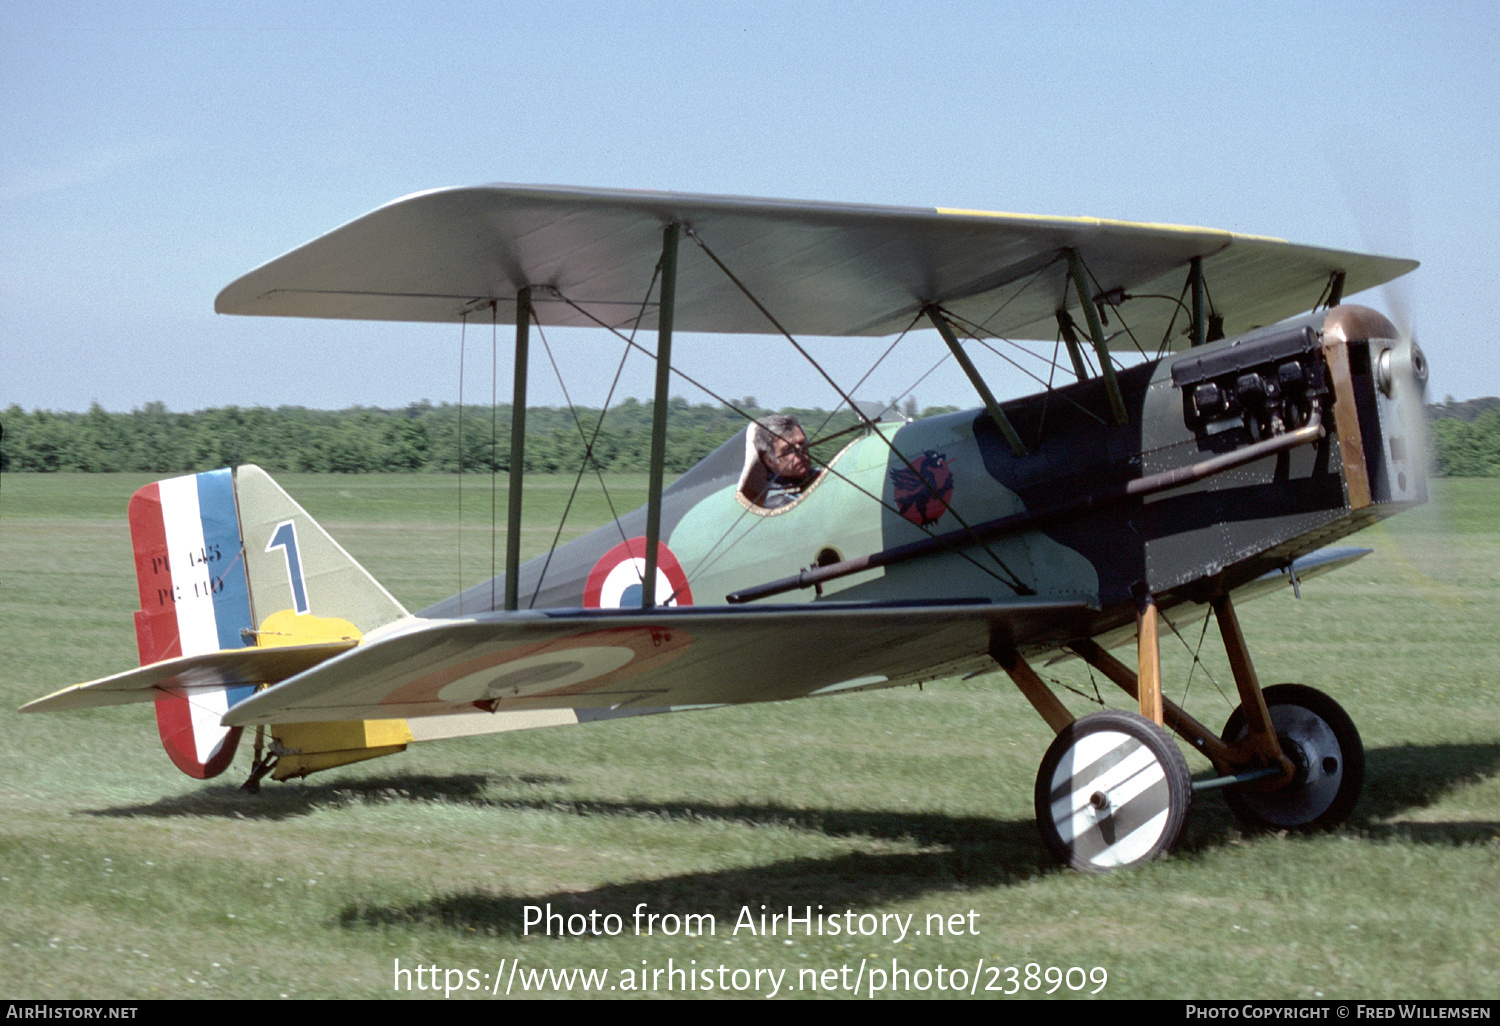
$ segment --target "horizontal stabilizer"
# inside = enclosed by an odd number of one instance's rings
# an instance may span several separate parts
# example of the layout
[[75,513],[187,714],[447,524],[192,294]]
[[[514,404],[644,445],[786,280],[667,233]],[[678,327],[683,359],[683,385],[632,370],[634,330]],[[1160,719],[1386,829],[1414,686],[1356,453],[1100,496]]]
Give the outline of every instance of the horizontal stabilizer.
[[[618,710],[755,702],[914,683],[988,666],[992,638],[1006,645],[1052,644],[1078,634],[1089,607],[1083,600],[1035,599],[996,603],[974,602],[898,605],[809,604],[732,609],[721,607],[660,608],[644,613],[571,610],[487,614],[463,620],[408,620],[366,640],[359,648],[258,694],[231,709],[223,722],[233,725],[309,721],[439,716],[475,711],[518,711],[568,708]],[[967,653],[944,661],[934,653]]]
[[317,644],[263,649],[253,648],[230,649],[165,660],[88,683],[71,686],[24,705],[20,712],[57,712],[150,701],[165,693],[188,693],[200,689],[271,684],[285,680],[353,647],[357,641],[340,641]]

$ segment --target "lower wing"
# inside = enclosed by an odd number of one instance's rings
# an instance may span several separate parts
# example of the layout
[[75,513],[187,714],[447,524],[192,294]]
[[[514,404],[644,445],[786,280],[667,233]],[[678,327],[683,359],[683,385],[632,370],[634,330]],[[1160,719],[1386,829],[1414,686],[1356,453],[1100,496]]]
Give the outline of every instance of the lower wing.
[[787,699],[809,695],[913,683],[985,664],[993,642],[1023,647],[1076,635],[1090,608],[1082,601],[1035,600],[998,604],[973,602],[891,606],[798,605],[774,607],[657,609],[647,613],[568,611],[496,614],[458,620],[407,619],[369,635],[359,647],[257,694],[232,708],[223,722],[230,725],[452,715],[478,709],[495,712],[574,708],[623,712]]

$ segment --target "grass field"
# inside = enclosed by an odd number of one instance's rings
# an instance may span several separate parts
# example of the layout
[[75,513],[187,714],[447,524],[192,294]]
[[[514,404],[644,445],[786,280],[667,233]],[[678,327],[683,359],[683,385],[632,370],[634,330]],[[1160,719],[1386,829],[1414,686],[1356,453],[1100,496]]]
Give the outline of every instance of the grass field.
[[[1242,836],[1216,794],[1199,799],[1181,852],[1135,871],[1091,879],[1052,866],[1034,830],[1030,792],[1049,732],[1002,675],[879,694],[730,709],[415,746],[404,754],[244,795],[245,751],[227,775],[205,784],[180,776],[162,753],[149,707],[133,706],[60,716],[16,716],[16,706],[58,687],[131,667],[135,594],[124,503],[145,477],[8,475],[0,485],[0,937],[0,997],[392,997],[400,964],[411,995],[487,996],[498,974],[517,993],[534,970],[608,970],[604,994],[764,994],[845,996],[855,981],[944,996],[997,992],[1086,996],[1100,986],[1068,968],[1107,972],[1100,997],[1500,997],[1500,931],[1494,907],[1500,872],[1500,481],[1437,481],[1434,502],[1357,538],[1377,551],[1347,570],[1240,609],[1263,682],[1297,680],[1330,691],[1353,715],[1368,750],[1366,793],[1346,829],[1324,836]],[[289,476],[282,483],[411,609],[454,592],[460,578],[453,478]],[[1233,684],[1211,628],[1198,669],[1170,635],[1163,652],[1169,694],[1212,725],[1228,717]],[[465,484],[462,581],[477,582],[490,565],[488,482]],[[767,912],[805,909],[888,934],[762,935],[735,922]],[[544,550],[572,480],[539,478],[528,485],[527,555]],[[621,917],[619,936],[548,937],[526,927],[529,905],[559,913]],[[1070,663],[1053,669],[1074,712],[1088,712],[1094,689],[1087,672]],[[569,518],[581,531],[609,515],[591,492]],[[715,933],[664,935],[685,915],[714,916]],[[612,479],[617,503],[636,505],[645,480]],[[632,915],[643,902],[657,929],[637,935]]]

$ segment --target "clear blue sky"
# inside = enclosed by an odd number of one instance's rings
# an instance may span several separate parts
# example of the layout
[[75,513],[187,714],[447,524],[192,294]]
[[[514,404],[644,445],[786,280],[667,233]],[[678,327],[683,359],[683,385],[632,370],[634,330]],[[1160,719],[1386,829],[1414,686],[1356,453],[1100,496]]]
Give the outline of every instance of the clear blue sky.
[[[157,399],[178,410],[227,405],[388,406],[457,397],[457,327],[218,317],[211,310],[216,291],[247,270],[391,199],[419,189],[490,182],[546,183],[1001,210],[1197,224],[1422,260],[1398,294],[1361,297],[1387,310],[1409,304],[1433,368],[1432,399],[1500,394],[1500,356],[1493,341],[1500,211],[1495,196],[1500,137],[1500,7],[1484,3],[734,3],[21,3],[0,1],[0,408],[128,410]],[[764,405],[830,405],[836,400],[780,343],[713,337],[680,343],[680,360],[729,396],[755,395]],[[576,400],[597,403],[618,350],[605,335],[551,333]],[[930,331],[861,392],[874,399],[900,392],[942,355]],[[920,403],[977,405],[967,385],[947,366],[915,390]],[[880,347],[866,339],[820,347],[848,381]],[[561,401],[549,367],[535,361],[533,401]],[[988,365],[1002,395],[1030,390],[1022,378]],[[643,366],[625,394],[650,393]]]

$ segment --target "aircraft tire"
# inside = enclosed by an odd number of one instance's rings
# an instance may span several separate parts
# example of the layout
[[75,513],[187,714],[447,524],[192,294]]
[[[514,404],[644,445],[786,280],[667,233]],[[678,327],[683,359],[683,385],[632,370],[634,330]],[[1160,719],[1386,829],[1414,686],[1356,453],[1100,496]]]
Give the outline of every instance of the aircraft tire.
[[1039,831],[1051,853],[1078,871],[1097,873],[1138,865],[1171,850],[1184,831],[1193,796],[1187,761],[1173,740],[1159,726],[1134,713],[1110,710],[1081,717],[1058,734],[1043,759],[1036,780],[1035,807]]
[[[1224,794],[1231,810],[1242,825],[1254,831],[1292,830],[1306,832],[1337,827],[1350,816],[1362,790],[1365,766],[1362,742],[1353,721],[1337,702],[1318,690],[1298,684],[1280,684],[1264,689],[1265,700],[1282,749],[1298,767],[1296,778],[1276,790],[1256,790],[1253,785],[1227,788]],[[1247,732],[1242,708],[1234,710],[1220,736],[1226,741],[1236,741]]]

